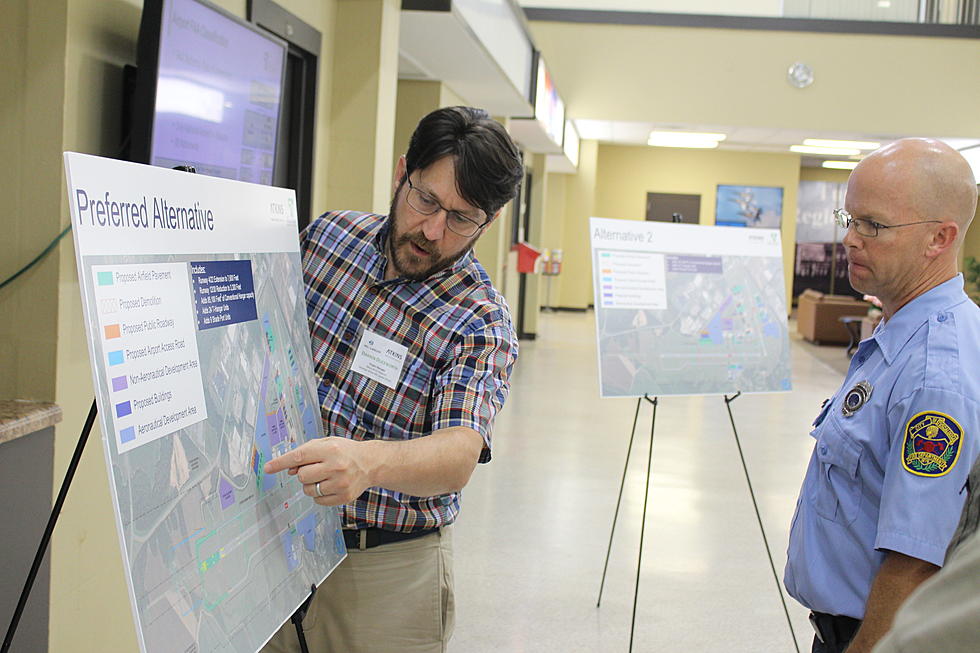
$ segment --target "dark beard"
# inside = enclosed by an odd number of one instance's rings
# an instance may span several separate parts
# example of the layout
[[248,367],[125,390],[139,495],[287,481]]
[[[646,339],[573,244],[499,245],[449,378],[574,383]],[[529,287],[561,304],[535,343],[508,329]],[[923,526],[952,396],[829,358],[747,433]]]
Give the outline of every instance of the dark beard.
[[437,258],[426,268],[417,272],[409,272],[407,268],[410,264],[420,262],[417,258],[409,254],[404,256],[400,247],[411,243],[430,254],[433,250],[433,246],[421,233],[414,235],[400,233],[396,229],[396,201],[405,181],[402,181],[392,200],[386,224],[387,232],[387,242],[386,246],[389,265],[393,266],[399,276],[415,282],[422,281],[443,270],[450,267],[472,249],[474,242],[454,256]]

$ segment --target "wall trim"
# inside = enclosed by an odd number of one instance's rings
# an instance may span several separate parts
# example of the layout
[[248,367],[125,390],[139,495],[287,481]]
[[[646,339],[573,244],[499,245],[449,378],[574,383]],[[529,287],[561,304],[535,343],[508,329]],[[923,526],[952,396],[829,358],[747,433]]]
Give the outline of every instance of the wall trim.
[[980,39],[980,25],[961,25],[908,23],[827,19],[707,15],[625,11],[562,9],[538,7],[525,7],[524,11],[528,21],[539,21],[646,26],[684,27],[809,32],[856,34],[873,34]]

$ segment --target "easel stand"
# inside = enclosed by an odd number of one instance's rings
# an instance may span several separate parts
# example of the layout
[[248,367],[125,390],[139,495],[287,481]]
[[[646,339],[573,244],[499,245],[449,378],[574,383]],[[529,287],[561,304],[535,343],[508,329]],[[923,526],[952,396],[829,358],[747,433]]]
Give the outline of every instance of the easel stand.
[[309,651],[302,625],[302,623],[311,604],[317,589],[315,584],[311,586],[309,597],[299,606],[290,619],[294,626],[296,631],[301,653],[309,653]]
[[47,549],[63,505],[97,414],[97,406],[94,398],[89,413],[81,432],[72,457],[58,495],[54,504],[27,578],[3,641],[0,653],[8,653],[15,633]]
[[771,551],[761,517],[743,453],[731,408],[731,402],[738,398],[741,393],[740,391],[730,397],[726,395],[724,399],[738,450],[743,470],[764,544],[776,587],[779,595],[796,652],[801,653],[783,593],[781,583],[773,561]]
[[[624,489],[626,473],[632,448],[641,402],[646,401],[653,405],[646,475],[638,560],[634,594],[630,635],[629,651],[632,652],[635,628],[636,610],[640,576],[651,472],[653,437],[655,425],[658,398],[645,395],[638,399],[629,443],[608,545],[596,608],[600,606],[611,550],[612,543]],[[780,598],[795,650],[800,653],[797,640],[776,570],[748,471],[730,404],[741,395],[740,391],[731,396],[725,395],[724,399],[738,450],[743,470],[774,579]]]
[[620,508],[628,465],[637,423],[640,406],[642,401],[646,401],[654,406],[651,420],[650,437],[646,474],[646,480],[642,515],[640,541],[633,603],[629,650],[632,651],[635,626],[636,610],[644,541],[644,536],[651,471],[653,439],[658,401],[657,396],[651,399],[647,394],[637,400],[637,402],[632,429],[618,496],[603,572],[597,604],[597,608],[600,607],[613,538]]

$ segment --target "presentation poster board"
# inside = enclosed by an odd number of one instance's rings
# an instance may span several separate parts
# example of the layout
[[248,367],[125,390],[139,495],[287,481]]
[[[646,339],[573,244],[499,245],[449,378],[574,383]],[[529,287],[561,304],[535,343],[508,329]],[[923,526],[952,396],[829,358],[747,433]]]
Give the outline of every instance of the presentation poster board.
[[783,194],[783,188],[777,187],[726,185],[718,185],[716,196],[716,226],[728,226],[779,229],[781,225]]
[[590,223],[599,365],[600,395],[606,397],[731,394],[737,392],[774,392],[791,390],[791,373],[780,231],[593,218]]
[[316,505],[292,476],[263,474],[263,462],[322,434],[303,287],[293,191],[66,152],[65,158],[79,280],[110,487],[136,629],[142,651],[257,651],[346,555],[337,510]]

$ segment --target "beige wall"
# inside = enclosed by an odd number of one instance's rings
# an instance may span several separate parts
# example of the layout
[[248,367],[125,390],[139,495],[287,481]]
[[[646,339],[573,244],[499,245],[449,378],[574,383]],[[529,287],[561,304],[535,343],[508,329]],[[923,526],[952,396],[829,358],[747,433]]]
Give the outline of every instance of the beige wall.
[[420,119],[435,109],[450,106],[466,105],[466,103],[447,86],[440,81],[398,80],[397,87],[397,99],[394,136],[393,163],[396,163],[399,157],[406,153],[411,136]]
[[[0,30],[0,157],[6,164],[0,183],[0,196],[4,197],[3,236],[0,240],[0,280],[7,279],[41,252],[70,221],[61,206],[62,175],[61,171],[67,7],[67,1],[35,2],[28,0],[5,0]],[[0,292],[0,396],[50,400],[55,398],[56,335],[59,264],[57,251]],[[72,253],[70,234],[57,247]]]
[[774,186],[783,188],[782,240],[787,301],[789,307],[792,280],[795,234],[796,200],[800,174],[799,156],[795,154],[761,153],[650,147],[603,145],[599,147],[595,198],[595,215],[600,217],[641,220],[645,219],[646,192],[699,194],[701,198],[700,224],[714,225],[716,186],[721,184]]
[[800,168],[800,181],[813,181],[837,183],[847,183],[850,174],[850,170],[842,170],[822,168],[805,167]]
[[[973,220],[964,237],[963,243],[961,247],[961,258],[972,256],[976,258],[980,259],[980,206],[979,204]],[[980,185],[977,190],[980,191]]]
[[599,143],[593,140],[583,140],[580,145],[580,154],[578,172],[565,178],[564,218],[561,230],[561,245],[564,256],[563,268],[557,288],[555,305],[565,308],[584,309],[593,303],[591,254],[588,227],[590,217],[599,216],[596,210],[596,193],[598,174],[598,163]]
[[[572,116],[581,118],[809,129],[873,134],[975,137],[980,88],[975,70],[980,54],[980,43],[977,39],[740,30],[536,22],[529,23],[536,42],[546,59]],[[795,61],[807,62],[815,72],[815,82],[806,89],[796,89],[786,82],[786,70]]]
[[[552,173],[548,175],[544,217],[541,232],[540,242],[535,244],[551,250],[563,248],[564,242],[567,189],[572,177],[567,174]],[[542,279],[541,304],[553,307],[563,306],[560,303],[563,274],[546,279]]]
[[332,47],[325,51],[324,65],[333,67],[333,79],[328,157],[330,174],[322,180],[326,181],[328,200],[335,209],[352,209],[385,213],[389,207],[392,174],[391,159],[394,138],[397,79],[400,1],[396,0],[335,0],[337,7],[335,37]]

